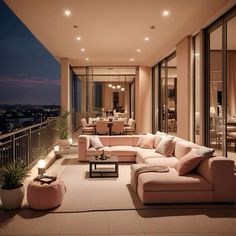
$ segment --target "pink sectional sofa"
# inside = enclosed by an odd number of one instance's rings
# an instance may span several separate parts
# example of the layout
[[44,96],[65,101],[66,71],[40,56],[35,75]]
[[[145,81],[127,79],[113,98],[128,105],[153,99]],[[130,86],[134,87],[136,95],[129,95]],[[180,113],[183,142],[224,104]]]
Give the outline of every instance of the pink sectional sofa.
[[[101,142],[104,146],[105,152],[114,155],[118,156],[119,161],[136,162],[137,164],[131,165],[131,175],[140,167],[149,165],[168,166],[170,171],[165,173],[149,172],[140,174],[137,178],[137,193],[143,203],[163,203],[186,202],[232,202],[236,201],[236,175],[234,172],[234,161],[228,159],[222,156],[216,156],[204,159],[192,172],[184,176],[180,176],[174,167],[179,160],[193,149],[201,148],[198,145],[193,143],[176,137],[174,140],[175,145],[172,157],[167,157],[155,152],[155,149],[146,149],[136,146],[139,139],[139,135],[126,135],[124,136],[99,136]],[[89,157],[96,154],[96,150],[90,146],[89,136],[81,135],[79,138],[79,161],[85,161],[89,160]]]

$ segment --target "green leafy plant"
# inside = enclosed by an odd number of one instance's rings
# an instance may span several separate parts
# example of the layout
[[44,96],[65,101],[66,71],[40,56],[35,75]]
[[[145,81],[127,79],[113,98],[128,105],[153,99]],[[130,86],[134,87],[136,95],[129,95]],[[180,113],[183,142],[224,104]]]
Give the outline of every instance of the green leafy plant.
[[60,114],[60,115],[57,120],[56,125],[56,129],[58,133],[59,138],[62,139],[67,139],[69,131],[68,121],[68,117],[70,112],[64,111],[63,110]]
[[29,171],[29,167],[28,167],[21,162],[19,160],[18,162],[12,163],[10,163],[0,169],[1,185],[3,189],[15,189],[21,187],[23,184],[23,182],[27,175]]

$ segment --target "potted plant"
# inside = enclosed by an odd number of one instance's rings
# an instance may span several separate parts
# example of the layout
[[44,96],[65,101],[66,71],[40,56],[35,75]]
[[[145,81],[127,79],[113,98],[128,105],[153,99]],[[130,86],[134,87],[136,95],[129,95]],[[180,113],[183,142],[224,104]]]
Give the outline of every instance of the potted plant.
[[56,128],[59,138],[59,144],[60,148],[69,148],[70,144],[68,139],[69,129],[68,120],[69,112],[67,111],[62,111],[59,116],[56,122]]
[[1,198],[4,210],[5,209],[15,209],[20,208],[23,201],[25,189],[24,188],[23,182],[27,175],[29,171],[29,167],[25,166],[23,163],[18,161],[14,163],[10,163],[0,169],[1,185]]

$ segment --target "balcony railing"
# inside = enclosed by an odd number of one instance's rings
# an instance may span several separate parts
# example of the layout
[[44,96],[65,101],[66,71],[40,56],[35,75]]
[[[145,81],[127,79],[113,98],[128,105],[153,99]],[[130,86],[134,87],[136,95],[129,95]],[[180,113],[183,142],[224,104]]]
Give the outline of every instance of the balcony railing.
[[9,163],[19,161],[21,161],[27,165],[33,164],[39,157],[39,152],[43,150],[46,153],[50,151],[57,142],[57,138],[55,126],[56,126],[56,119],[54,119],[49,121],[38,124],[21,129],[17,131],[6,134],[0,136],[0,167],[4,166]]

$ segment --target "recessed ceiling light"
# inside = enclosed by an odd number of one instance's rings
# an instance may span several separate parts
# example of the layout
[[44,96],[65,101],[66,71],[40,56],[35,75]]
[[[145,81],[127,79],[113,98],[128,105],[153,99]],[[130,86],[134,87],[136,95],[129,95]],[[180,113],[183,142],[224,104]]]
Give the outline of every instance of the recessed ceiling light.
[[162,14],[164,16],[169,16],[170,14],[171,13],[167,10],[164,10]]
[[81,39],[82,38],[78,36],[77,38],[76,36],[76,40],[80,41]]
[[90,60],[88,59],[90,58],[85,58],[86,61]]
[[149,41],[149,37],[145,37],[144,39],[145,41]]
[[81,51],[84,52],[86,50],[83,48],[81,48]]
[[130,58],[130,61],[134,61],[134,58]]
[[71,15],[71,11],[69,10],[65,10],[64,13],[64,15],[69,16]]
[[141,52],[141,49],[138,49],[135,51],[140,52]]

